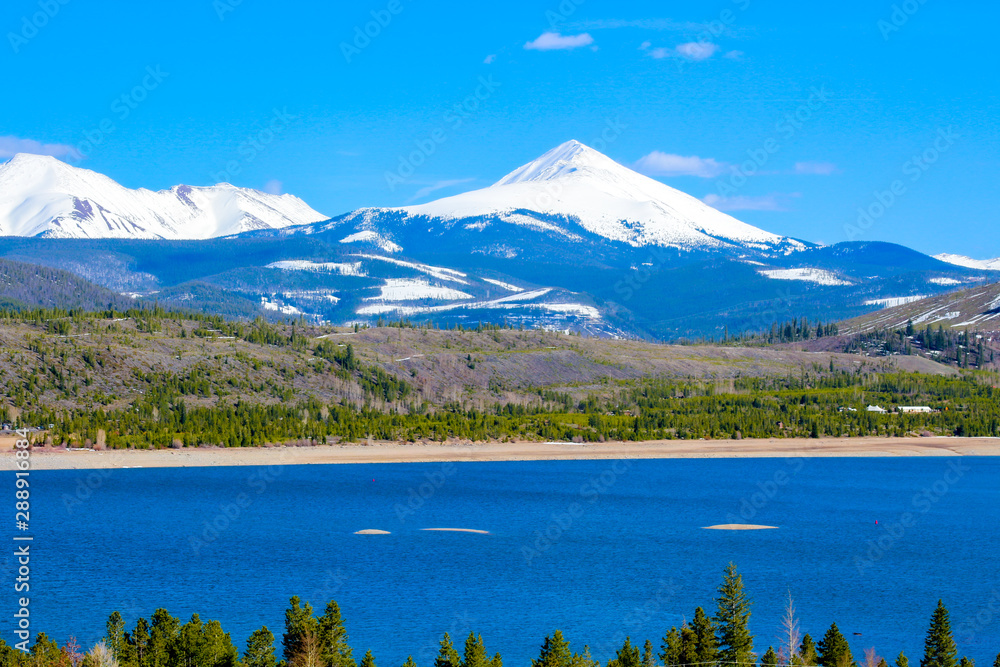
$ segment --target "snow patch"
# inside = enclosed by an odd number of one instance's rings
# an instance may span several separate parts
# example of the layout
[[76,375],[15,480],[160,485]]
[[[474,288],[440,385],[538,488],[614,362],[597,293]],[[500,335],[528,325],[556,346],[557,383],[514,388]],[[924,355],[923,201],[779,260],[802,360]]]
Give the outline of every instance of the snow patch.
[[473,296],[464,292],[450,288],[431,285],[427,280],[413,279],[387,279],[381,289],[379,296],[365,298],[366,301],[408,301],[429,299],[438,300],[460,300],[473,298]]
[[914,302],[927,298],[927,295],[912,295],[914,296],[892,297],[866,300],[863,304],[868,306],[873,305],[877,305],[886,308],[896,307]]
[[338,241],[342,244],[361,242],[371,243],[375,245],[385,252],[393,253],[397,253],[403,250],[402,247],[372,230],[364,230],[355,233],[343,238]]
[[835,274],[825,270],[814,268],[796,268],[792,269],[784,269],[762,270],[758,271],[759,274],[770,279],[781,280],[804,281],[826,286],[845,286],[853,284],[840,278]]
[[268,264],[265,268],[293,271],[328,272],[348,276],[364,277],[367,275],[361,268],[361,262],[347,263],[321,262],[315,262],[307,260],[286,260],[284,261],[279,261]]
[[500,287],[509,291],[516,292],[522,292],[524,289],[511,284],[496,280],[487,278],[482,278],[483,281]]

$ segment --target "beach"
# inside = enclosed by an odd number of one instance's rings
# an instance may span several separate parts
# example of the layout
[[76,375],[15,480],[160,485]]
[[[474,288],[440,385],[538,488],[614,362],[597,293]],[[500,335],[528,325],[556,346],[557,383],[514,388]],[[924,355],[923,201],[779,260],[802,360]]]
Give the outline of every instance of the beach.
[[[585,444],[544,442],[412,444],[389,442],[327,446],[247,448],[193,448],[154,450],[111,450],[103,451],[38,448],[32,451],[31,468],[36,470],[291,465],[368,463],[617,459],[814,457],[973,456],[1000,456],[1000,438],[925,437],[921,438],[862,438],[691,440],[632,442],[612,442]],[[14,470],[13,437],[0,437],[0,448],[6,469]]]

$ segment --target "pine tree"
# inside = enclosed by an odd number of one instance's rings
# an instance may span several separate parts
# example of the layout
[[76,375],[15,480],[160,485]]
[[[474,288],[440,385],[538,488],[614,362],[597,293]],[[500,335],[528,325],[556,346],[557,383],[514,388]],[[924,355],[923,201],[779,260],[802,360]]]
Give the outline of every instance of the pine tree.
[[659,657],[662,663],[666,667],[672,667],[682,664],[682,641],[680,633],[675,626],[671,628],[661,641],[661,650]]
[[925,640],[925,654],[919,666],[923,667],[956,667],[957,648],[950,627],[949,614],[940,599],[932,616],[931,622]]
[[274,640],[274,636],[265,625],[252,633],[247,640],[246,650],[243,657],[243,667],[275,667],[276,663]]
[[282,640],[283,654],[286,661],[291,663],[293,658],[297,657],[301,661],[309,657],[304,653],[302,643],[307,634],[312,635],[313,640],[317,640],[317,622],[313,615],[313,609],[309,603],[301,604],[299,596],[293,596],[290,600],[290,605],[285,614],[285,630]]
[[463,659],[460,667],[488,667],[488,660],[484,644],[481,635],[478,637],[471,631],[465,643]]
[[1000,654],[999,652],[993,664],[993,667],[1000,667]]
[[703,667],[707,667],[717,662],[718,652],[716,640],[716,630],[715,626],[702,607],[697,607],[691,625],[695,638],[695,662]]
[[532,667],[568,667],[572,658],[568,642],[564,640],[563,636],[560,630],[556,630],[551,637],[546,637],[541,648],[538,660],[532,660]]
[[608,662],[607,667],[641,667],[642,663],[639,648],[631,644],[630,638],[627,637],[621,649],[617,649],[616,658]]
[[959,661],[960,667],[975,667],[975,661],[964,656]]
[[367,650],[360,663],[360,667],[377,667],[375,661],[374,657],[371,650]]
[[448,633],[445,633],[440,644],[439,653],[434,663],[434,667],[461,667],[461,659],[454,647]]
[[106,625],[106,632],[105,643],[115,660],[120,662],[124,659],[125,641],[125,624],[121,615],[118,611],[114,611],[110,616]]
[[317,622],[317,636],[323,661],[327,667],[355,667],[352,650],[348,643],[348,637],[343,622],[341,612],[337,603],[331,600],[326,607],[323,615]]
[[655,663],[653,653],[653,646],[650,640],[647,639],[644,644],[642,663],[643,667],[655,667]]
[[834,623],[826,633],[818,645],[818,658],[817,663],[822,667],[851,667],[854,663],[850,648],[846,639]]
[[806,634],[803,639],[798,652],[800,664],[807,667],[814,666],[818,664],[817,652],[815,644],[810,635]]
[[895,667],[909,667],[909,663],[908,659],[903,652],[900,652],[895,661]]
[[402,666],[403,667],[417,667],[417,666],[411,655],[407,657],[407,659]]
[[756,662],[756,656],[753,652],[753,637],[748,630],[748,623],[751,613],[751,603],[744,592],[742,576],[738,574],[735,563],[730,563],[726,568],[723,581],[718,590],[719,595],[717,599],[718,609],[714,620],[717,624],[717,641],[719,648],[718,661],[730,667],[752,667]]
[[770,645],[761,659],[760,667],[777,667],[778,663],[778,655]]

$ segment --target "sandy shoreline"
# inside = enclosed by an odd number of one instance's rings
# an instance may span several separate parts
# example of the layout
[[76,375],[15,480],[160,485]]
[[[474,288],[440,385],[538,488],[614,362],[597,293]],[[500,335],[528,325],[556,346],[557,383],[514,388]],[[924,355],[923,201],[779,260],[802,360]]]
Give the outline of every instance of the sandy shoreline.
[[[381,442],[368,445],[218,449],[209,448],[149,451],[57,451],[36,449],[31,456],[32,469],[104,469],[138,467],[189,467],[418,462],[619,459],[704,458],[831,457],[894,456],[1000,456],[1000,438],[822,438],[818,439],[793,439],[666,441],[597,443],[585,445],[566,443],[401,444],[394,442]],[[13,438],[0,438],[4,469],[14,470]]]

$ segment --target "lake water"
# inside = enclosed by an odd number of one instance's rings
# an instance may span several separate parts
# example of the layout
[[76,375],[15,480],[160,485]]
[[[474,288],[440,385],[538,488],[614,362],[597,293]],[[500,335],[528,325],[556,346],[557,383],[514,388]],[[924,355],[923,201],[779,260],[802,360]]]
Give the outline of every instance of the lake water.
[[[500,651],[506,664],[527,667],[546,634],[561,628],[575,650],[587,643],[603,664],[626,635],[658,644],[668,628],[690,617],[698,604],[714,611],[713,599],[726,563],[736,561],[754,603],[752,622],[758,654],[777,641],[783,602],[789,590],[795,599],[804,630],[818,640],[834,620],[851,641],[856,659],[870,646],[891,661],[901,649],[918,659],[930,615],[939,597],[948,605],[961,652],[989,666],[1000,648],[1000,458],[867,458],[453,463],[32,472],[32,629],[45,631],[62,643],[73,634],[86,646],[99,639],[110,611],[121,610],[128,624],[162,606],[186,622],[192,612],[221,621],[242,650],[247,634],[265,623],[280,638],[287,599],[296,594],[320,608],[332,597],[341,605],[357,658],[371,647],[380,667],[396,667],[411,653],[421,667],[430,667],[443,631],[462,641],[471,629],[483,635],[489,653]],[[12,644],[13,584],[4,597],[1,636]],[[713,531],[701,527],[732,522],[775,525],[778,530]],[[433,527],[483,529],[490,534],[421,531]],[[353,535],[360,529],[387,529],[392,535]],[[8,553],[2,577],[12,582],[12,562]],[[5,473],[7,487],[13,497],[13,473]]]

